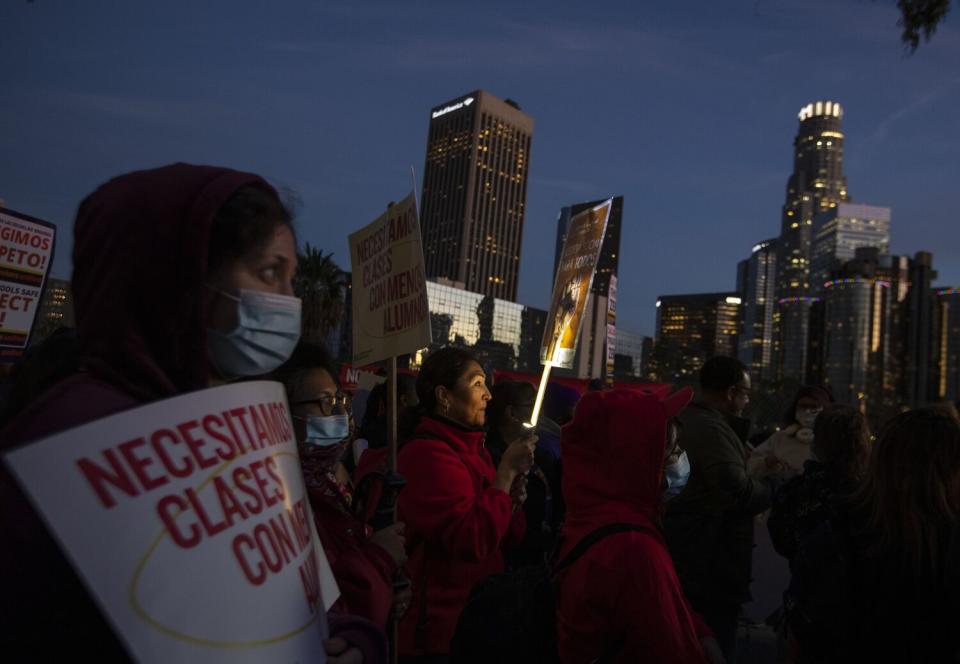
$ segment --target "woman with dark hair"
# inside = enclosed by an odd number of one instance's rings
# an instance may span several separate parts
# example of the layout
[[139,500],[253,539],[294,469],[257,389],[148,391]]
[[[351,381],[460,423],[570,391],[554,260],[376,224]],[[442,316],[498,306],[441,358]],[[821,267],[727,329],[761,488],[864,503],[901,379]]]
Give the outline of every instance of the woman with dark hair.
[[406,570],[413,583],[412,605],[400,625],[400,654],[405,661],[446,662],[457,619],[476,580],[503,569],[502,546],[509,533],[516,538],[523,530],[523,515],[520,509],[523,476],[532,466],[536,437],[530,434],[508,443],[497,468],[484,446],[485,411],[490,397],[484,371],[469,351],[449,346],[434,352],[423,362],[417,382],[419,420],[410,439],[404,443],[399,453],[398,470],[408,481],[398,500],[400,519],[406,523],[410,558]]
[[893,661],[898,662],[960,662],[960,642],[955,634],[960,608],[960,543],[960,422],[953,413],[943,407],[926,407],[900,414],[885,425],[873,449],[863,481],[848,505],[833,522],[804,541],[795,560],[788,604],[789,628],[799,662]]
[[[297,261],[291,215],[271,186],[258,176],[222,168],[179,164],[121,175],[103,185],[81,203],[74,226],[73,277],[80,370],[51,387],[8,424],[0,434],[4,449],[129,409],[238,378],[265,374],[279,367],[292,353],[300,334],[300,300],[293,296],[292,281]],[[62,647],[99,661],[126,661],[127,653],[6,467],[0,464],[0,533],[0,569],[8,570],[0,600],[0,626],[4,656],[11,661],[54,660]],[[328,645],[328,652],[343,653],[347,644],[339,639]]]
[[833,401],[831,394],[824,388],[816,386],[804,386],[799,389],[784,415],[781,428],[766,440],[754,449],[748,462],[748,471],[755,476],[762,476],[772,472],[793,476],[803,473],[804,463],[811,458],[811,444],[814,439],[814,425],[820,412]]
[[[535,453],[534,464],[527,475],[526,498],[523,507],[526,523],[526,531],[521,542],[507,553],[507,564],[512,570],[531,565],[541,564],[554,548],[563,512],[560,481],[560,464],[557,458],[538,444]],[[487,430],[486,447],[492,458],[494,465],[498,465],[507,448],[507,442],[521,438],[525,432],[524,423],[530,421],[536,398],[536,388],[530,383],[519,381],[500,381],[491,388],[492,398],[487,407]]]
[[818,416],[815,424],[812,452],[814,457],[806,462],[803,475],[788,481],[775,496],[767,525],[774,548],[782,556],[792,561],[799,549],[801,541],[824,523],[836,517],[838,502],[848,497],[857,488],[865,470],[870,451],[871,436],[866,417],[852,406],[832,405],[825,408]]
[[394,598],[393,577],[406,560],[402,524],[394,524],[375,532],[354,511],[354,486],[342,463],[351,441],[350,398],[341,391],[331,359],[325,348],[317,344],[300,343],[288,361],[276,372],[275,377],[284,384],[291,410],[306,487],[319,536],[341,593],[340,608],[344,613],[361,616],[384,629],[393,609],[400,615],[407,609],[408,593]]

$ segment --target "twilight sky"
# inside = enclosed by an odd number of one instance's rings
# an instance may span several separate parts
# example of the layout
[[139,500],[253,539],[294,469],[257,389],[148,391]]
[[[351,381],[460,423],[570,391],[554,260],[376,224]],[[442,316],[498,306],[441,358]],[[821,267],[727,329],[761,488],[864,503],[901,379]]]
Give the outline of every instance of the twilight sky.
[[493,1],[473,4],[441,2],[189,0],[141,1],[6,0],[0,6],[0,194],[8,207],[56,222],[63,232],[53,273],[69,278],[72,219],[80,199],[114,174],[179,161],[216,164],[254,171],[299,195],[299,238],[333,252],[343,268],[350,269],[346,236],[410,190],[410,165],[422,172],[430,107],[477,88],[515,99],[535,120],[518,300],[545,308],[548,303],[557,212],[561,206],[614,194],[625,195],[618,310],[620,327],[653,334],[656,296],[666,294],[733,289],[737,261],[748,256],[754,242],[777,235],[798,110],[809,101],[828,99],[843,103],[846,171],[853,201],[893,207],[893,252],[933,251],[941,285],[960,285],[960,220],[956,195],[960,172],[960,6],[916,56],[903,55],[894,0],[697,0],[686,3]]

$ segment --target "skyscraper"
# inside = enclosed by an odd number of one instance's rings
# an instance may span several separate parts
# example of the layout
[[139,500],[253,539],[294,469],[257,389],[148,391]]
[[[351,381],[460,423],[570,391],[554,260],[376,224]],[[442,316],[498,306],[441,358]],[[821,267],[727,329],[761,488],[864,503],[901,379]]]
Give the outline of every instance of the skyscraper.
[[882,255],[888,253],[890,241],[891,208],[857,204],[841,203],[814,217],[812,246],[811,251],[811,292],[818,293],[822,290],[824,283],[829,280],[830,273],[854,257],[856,248],[867,247],[876,247]]
[[484,91],[476,91],[434,107],[431,111],[421,205],[421,216],[425,266],[427,278],[449,280],[468,290],[511,301],[516,298],[533,122],[514,102],[501,100]]
[[799,114],[799,129],[794,141],[794,168],[787,184],[786,198],[782,211],[777,284],[778,308],[776,319],[775,355],[779,378],[790,377],[801,381],[805,378],[811,299],[810,263],[813,220],[816,215],[827,211],[850,199],[843,170],[843,150],[844,136],[841,130],[842,106],[833,101],[817,101],[802,108]]
[[894,299],[891,295],[891,261],[889,256],[881,256],[876,248],[861,248],[856,251],[856,257],[831,274],[831,279],[824,283],[823,383],[831,388],[837,401],[862,406],[876,421],[882,417],[884,406],[892,400],[896,386],[892,378],[892,344]]
[[777,239],[772,239],[761,242],[754,246],[750,259],[741,262],[740,275],[738,279],[738,289],[743,299],[743,328],[739,337],[737,354],[739,359],[749,368],[752,380],[758,383],[762,380],[773,379],[772,371],[774,323],[774,313],[776,305]]
[[735,356],[737,348],[737,334],[740,326],[742,298],[737,292],[660,296],[657,301],[657,314],[656,361],[659,380],[667,382],[692,383],[706,359],[716,355]]
[[934,399],[939,401],[946,400],[960,402],[960,288],[944,288],[937,291],[936,335],[937,339],[933,370],[936,377],[934,395]]

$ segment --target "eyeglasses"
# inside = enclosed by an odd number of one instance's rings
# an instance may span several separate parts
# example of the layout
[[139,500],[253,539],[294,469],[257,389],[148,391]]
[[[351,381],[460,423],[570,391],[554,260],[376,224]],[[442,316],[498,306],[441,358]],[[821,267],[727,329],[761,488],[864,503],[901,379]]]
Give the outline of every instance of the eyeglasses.
[[332,415],[337,407],[341,408],[347,413],[352,413],[352,396],[346,393],[339,392],[334,395],[327,394],[311,399],[307,399],[295,401],[292,405],[301,405],[314,404],[319,407],[323,415],[328,416]]

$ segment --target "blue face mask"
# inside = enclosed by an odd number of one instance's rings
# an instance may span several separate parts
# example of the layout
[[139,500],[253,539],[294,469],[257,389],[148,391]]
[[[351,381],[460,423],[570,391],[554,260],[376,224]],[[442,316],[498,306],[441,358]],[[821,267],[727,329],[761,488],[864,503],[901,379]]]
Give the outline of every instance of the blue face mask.
[[675,462],[665,466],[664,472],[666,483],[666,488],[663,495],[664,502],[668,501],[681,493],[687,484],[691,471],[687,454],[684,450],[679,456]]
[[336,414],[329,416],[308,416],[303,418],[306,422],[306,443],[322,447],[335,445],[347,438],[350,434],[349,416],[345,414]]
[[300,337],[301,322],[301,302],[299,298],[257,291],[241,289],[238,297],[218,290],[221,295],[237,302],[238,327],[226,334],[208,329],[208,352],[212,364],[223,377],[228,379],[261,375],[271,372],[282,364],[290,357]]

